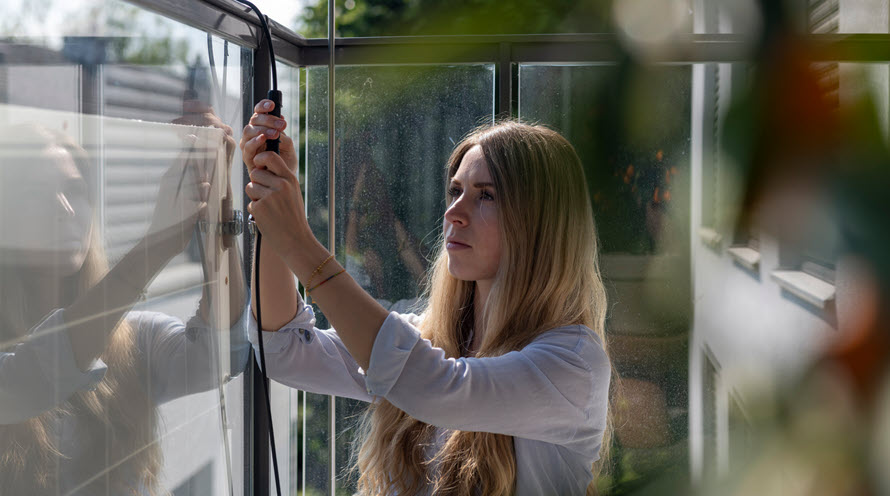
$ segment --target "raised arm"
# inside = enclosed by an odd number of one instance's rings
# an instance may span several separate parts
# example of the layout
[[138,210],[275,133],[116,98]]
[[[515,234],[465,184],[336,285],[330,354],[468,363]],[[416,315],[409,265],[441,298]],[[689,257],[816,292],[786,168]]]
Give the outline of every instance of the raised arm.
[[[369,363],[371,351],[376,335],[388,313],[347,274],[336,260],[324,263],[331,255],[315,237],[309,227],[296,170],[296,159],[264,150],[266,138],[274,137],[274,131],[271,136],[263,132],[242,143],[243,155],[251,158],[253,165],[250,171],[251,181],[245,191],[252,200],[247,209],[253,215],[262,234],[263,249],[267,246],[279,254],[280,260],[306,285],[311,292],[312,299],[322,310],[358,364],[366,369]],[[272,116],[264,116],[262,126],[273,124],[267,120]],[[264,304],[264,318],[266,309],[273,310]],[[327,280],[321,287],[313,287]],[[274,316],[283,316],[281,311]],[[280,274],[272,277],[282,278]]]
[[[276,331],[293,319],[299,309],[296,287],[293,274],[285,262],[268,244],[261,245],[260,284],[261,307],[264,331]],[[291,172],[296,173],[298,164],[292,139],[283,132],[286,126],[284,119],[268,114],[275,106],[270,100],[263,100],[255,106],[255,112],[243,132],[240,145],[243,151],[243,159],[250,173],[255,169],[254,156],[265,149],[265,139],[281,138],[280,148],[281,158]],[[251,307],[254,318],[256,317],[256,289],[251,277]]]

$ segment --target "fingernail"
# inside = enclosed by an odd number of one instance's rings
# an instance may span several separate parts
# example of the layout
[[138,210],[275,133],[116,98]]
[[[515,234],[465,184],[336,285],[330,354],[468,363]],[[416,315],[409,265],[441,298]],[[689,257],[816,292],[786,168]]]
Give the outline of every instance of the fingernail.
[[267,130],[265,134],[269,136],[273,136],[275,135],[277,131],[273,130],[269,129],[271,130]]
[[266,109],[271,109],[272,107],[272,102],[271,102],[268,101],[263,103],[263,108]]
[[281,120],[279,120],[275,122],[274,126],[279,129],[283,129],[285,126],[285,121]]

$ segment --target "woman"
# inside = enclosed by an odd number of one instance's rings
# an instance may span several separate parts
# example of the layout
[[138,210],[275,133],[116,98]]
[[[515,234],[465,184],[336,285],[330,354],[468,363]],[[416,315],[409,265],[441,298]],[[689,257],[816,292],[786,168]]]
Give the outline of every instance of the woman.
[[[174,164],[164,176],[149,233],[109,271],[97,225],[95,183],[86,153],[67,137],[38,126],[26,125],[5,130],[0,148],[0,205],[7,214],[0,221],[5,235],[0,247],[0,412],[0,493],[17,495],[86,494],[132,495],[155,494],[162,461],[157,430],[157,404],[216,386],[218,374],[213,365],[217,342],[209,328],[210,310],[206,291],[197,315],[186,324],[176,318],[156,312],[130,311],[150,281],[191,240],[193,227],[206,206],[207,184],[196,175],[193,159]],[[232,288],[237,293],[243,285],[234,270]],[[239,268],[239,255],[230,249],[230,261]]]
[[[549,495],[584,494],[594,477],[592,465],[598,458],[606,430],[610,366],[603,345],[605,293],[597,268],[595,231],[581,164],[569,142],[549,129],[509,121],[475,131],[457,146],[448,162],[448,207],[444,217],[442,250],[432,266],[421,315],[389,313],[352,280],[314,237],[307,222],[295,172],[297,164],[292,141],[281,132],[287,123],[270,115],[271,102],[263,101],[257,106],[240,144],[252,179],[245,189],[252,201],[248,208],[263,235],[260,279],[264,328],[263,336],[269,376],[292,387],[364,400],[371,404],[363,422],[363,441],[354,462],[361,494]],[[315,330],[312,309],[298,299],[290,272],[295,273],[336,330]],[[265,141],[281,135],[281,156],[263,150]]]

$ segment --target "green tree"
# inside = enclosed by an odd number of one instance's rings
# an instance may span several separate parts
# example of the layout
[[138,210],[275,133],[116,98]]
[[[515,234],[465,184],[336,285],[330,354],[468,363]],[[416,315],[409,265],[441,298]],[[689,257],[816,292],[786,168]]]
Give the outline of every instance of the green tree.
[[[337,35],[344,37],[414,35],[474,35],[497,34],[586,33],[607,31],[610,1],[603,0],[514,0],[507,2],[496,0],[455,0],[444,2],[436,0],[337,0]],[[327,0],[319,0],[314,4],[305,7],[296,20],[300,33],[310,38],[327,37]]]

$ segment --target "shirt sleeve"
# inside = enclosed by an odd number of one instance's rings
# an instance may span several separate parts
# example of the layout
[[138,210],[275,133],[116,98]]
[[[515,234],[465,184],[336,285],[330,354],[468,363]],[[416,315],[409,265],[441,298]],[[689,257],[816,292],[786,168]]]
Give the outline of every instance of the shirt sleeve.
[[496,357],[446,359],[444,350],[432,346],[429,340],[422,339],[410,319],[396,313],[390,313],[376,337],[366,378],[369,393],[384,397],[394,405],[418,420],[446,429],[498,433],[557,444],[595,458],[601,444],[605,427],[611,367],[598,339],[590,330],[578,325],[548,331],[520,351],[515,351]]
[[36,326],[9,352],[0,353],[0,424],[12,424],[25,421],[67,401],[75,392],[94,389],[104,377],[107,368],[103,360],[96,360],[84,371],[77,366],[69,335],[64,320],[63,309],[56,309]]
[[[316,321],[312,307],[300,299],[296,316],[276,332],[262,332],[263,344],[268,377],[280,383],[295,388],[318,394],[329,394],[369,402],[373,399],[366,390],[365,379],[358,365],[333,329],[324,330],[313,327]],[[254,346],[257,362],[261,363],[259,353],[257,323],[249,309],[249,337]]]
[[[225,330],[214,329],[197,314],[184,323],[181,319],[159,312],[135,311],[129,313],[127,317],[130,323],[135,326],[140,350],[143,354],[149,373],[146,387],[155,403],[160,404],[184,396],[209,390],[220,386],[226,378],[239,374],[244,369],[249,351],[249,345],[246,338],[246,314],[242,313],[240,319]],[[229,367],[226,371],[220,368],[220,352],[219,341],[222,337],[229,339]]]

